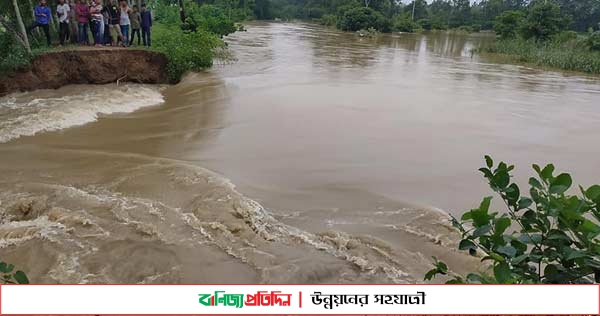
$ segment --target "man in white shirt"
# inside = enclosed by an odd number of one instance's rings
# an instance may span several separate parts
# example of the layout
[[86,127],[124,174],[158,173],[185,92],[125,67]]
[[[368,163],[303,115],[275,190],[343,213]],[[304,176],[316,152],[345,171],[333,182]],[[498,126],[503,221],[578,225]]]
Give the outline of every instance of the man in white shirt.
[[56,10],[59,21],[60,29],[59,38],[60,36],[60,42],[61,46],[64,45],[65,41],[69,36],[69,16],[70,6],[64,2],[66,0],[60,0]]

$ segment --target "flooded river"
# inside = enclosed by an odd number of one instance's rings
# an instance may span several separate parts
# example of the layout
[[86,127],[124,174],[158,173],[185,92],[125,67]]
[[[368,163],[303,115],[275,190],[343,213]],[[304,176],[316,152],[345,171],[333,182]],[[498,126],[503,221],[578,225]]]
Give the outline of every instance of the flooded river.
[[600,161],[597,157],[596,135],[600,132],[600,79],[495,62],[492,57],[472,55],[471,50],[492,40],[487,35],[398,34],[367,38],[306,24],[258,23],[226,38],[236,62],[217,65],[204,73],[189,75],[177,86],[70,86],[58,90],[16,94],[0,99],[0,257],[26,271],[34,283],[418,283],[435,255],[462,274],[478,262],[455,250],[457,240],[448,224],[447,213],[457,214],[478,204],[489,191],[477,171],[486,153],[517,165],[517,179],[525,185],[532,163],[554,162],[558,169],[572,172],[576,182],[586,185],[600,182]]

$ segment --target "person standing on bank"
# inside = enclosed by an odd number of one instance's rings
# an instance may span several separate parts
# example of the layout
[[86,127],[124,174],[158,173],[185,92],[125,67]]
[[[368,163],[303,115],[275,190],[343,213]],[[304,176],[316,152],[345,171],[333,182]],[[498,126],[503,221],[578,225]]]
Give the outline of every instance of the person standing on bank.
[[47,4],[47,0],[40,0],[38,5],[36,5],[34,9],[35,19],[34,23],[27,29],[27,33],[31,33],[32,30],[41,27],[45,34],[48,46],[51,46],[51,40],[49,28],[49,23],[51,16],[51,11]]
[[104,25],[104,33],[103,37],[104,45],[107,46],[112,46],[112,42],[113,42],[111,34],[110,25],[110,16],[108,12],[108,6],[104,6],[102,13],[103,17]]
[[76,4],[76,13],[78,21],[78,41],[80,45],[89,45],[88,30],[88,24],[90,23],[89,19],[90,13],[89,8],[85,0],[80,0],[78,4]]
[[70,33],[69,26],[69,18],[70,6],[64,2],[66,0],[60,0],[56,10],[59,22],[59,33],[60,45],[63,46],[68,38]]
[[131,12],[131,10],[127,3],[127,1],[121,1],[120,10],[120,25],[122,37],[122,41],[123,47],[128,47],[129,45],[129,33],[131,22],[129,16]]
[[152,19],[151,12],[146,10],[146,5],[142,3],[141,10],[141,21],[142,35],[143,45],[146,46],[151,46],[151,35]]
[[70,11],[69,12],[69,39],[72,44],[77,44],[79,40],[78,35],[78,22],[76,10],[76,0],[69,0]]
[[100,0],[92,0],[92,5],[90,6],[91,22],[93,24],[93,28],[92,28],[94,35],[95,46],[100,47],[104,37],[100,35],[101,29],[101,24],[103,23],[102,10],[102,5],[96,2]]
[[137,43],[138,47],[140,45],[141,37],[140,29],[141,27],[141,17],[137,5],[133,5],[133,9],[129,15],[131,23],[131,36],[130,43],[129,41],[130,47],[134,42],[135,36],[137,33]]
[[120,23],[120,10],[119,6],[114,3],[115,0],[109,0],[107,10],[109,17],[109,25],[111,36],[113,40],[112,46],[115,47],[118,45],[119,39],[121,42],[123,37],[121,32]]

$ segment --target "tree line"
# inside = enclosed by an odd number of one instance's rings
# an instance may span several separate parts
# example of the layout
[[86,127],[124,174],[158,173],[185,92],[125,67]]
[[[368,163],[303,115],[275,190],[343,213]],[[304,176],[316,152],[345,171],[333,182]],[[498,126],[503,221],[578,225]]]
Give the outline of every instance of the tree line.
[[[399,31],[408,32],[419,30],[436,30],[459,29],[467,31],[492,30],[496,29],[499,20],[506,18],[506,14],[526,17],[531,16],[532,8],[544,6],[550,15],[556,13],[559,17],[551,17],[560,30],[571,30],[577,32],[584,32],[600,29],[600,1],[596,0],[481,0],[473,3],[469,0],[416,0],[407,3],[400,0],[192,0],[198,5],[211,5],[222,9],[232,21],[255,19],[264,20],[303,20],[316,21],[348,31],[354,31],[371,28],[381,32]],[[181,0],[164,0],[176,6]]]
[[497,17],[508,11],[517,11],[525,13],[533,6],[540,2],[556,4],[559,8],[562,16],[570,20],[568,27],[574,31],[583,32],[591,28],[597,29],[600,22],[600,1],[594,0],[484,0],[478,1],[473,4],[468,0],[435,0],[430,3],[424,0],[415,0],[409,3],[396,0],[270,0],[268,12],[271,18],[292,19],[320,19],[326,24],[334,24],[342,29],[349,22],[345,20],[360,26],[367,25],[383,31],[397,30],[402,31],[412,31],[416,29],[445,29],[465,27],[475,30],[483,29],[492,30]]

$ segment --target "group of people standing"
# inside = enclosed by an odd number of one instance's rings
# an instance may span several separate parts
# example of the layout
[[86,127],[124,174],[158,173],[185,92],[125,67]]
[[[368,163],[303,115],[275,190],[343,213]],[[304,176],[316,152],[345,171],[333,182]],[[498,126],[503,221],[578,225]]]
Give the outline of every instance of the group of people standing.
[[[103,4],[103,0],[58,0],[56,11],[59,24],[59,34],[60,44],[64,45],[67,40],[81,45],[108,46],[120,46],[127,47],[133,44],[137,34],[137,45],[151,46],[151,38],[152,16],[143,3],[139,9],[137,5],[130,6],[127,1],[107,0],[107,4]],[[52,14],[46,0],[40,0],[34,9],[35,21],[28,29],[28,33],[37,28],[41,28],[45,34],[48,46],[52,45],[51,40],[49,26]],[[90,43],[89,32],[91,32],[92,41]]]

